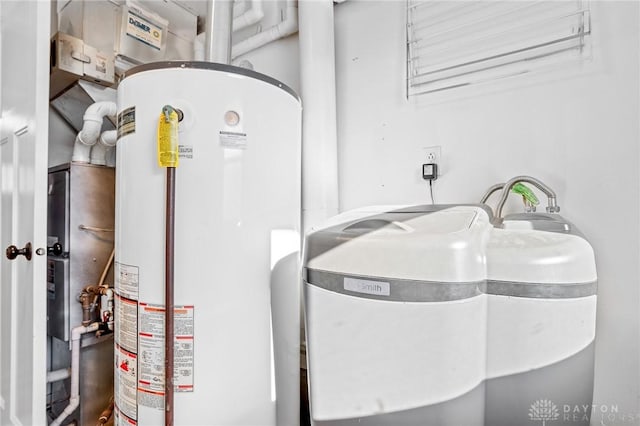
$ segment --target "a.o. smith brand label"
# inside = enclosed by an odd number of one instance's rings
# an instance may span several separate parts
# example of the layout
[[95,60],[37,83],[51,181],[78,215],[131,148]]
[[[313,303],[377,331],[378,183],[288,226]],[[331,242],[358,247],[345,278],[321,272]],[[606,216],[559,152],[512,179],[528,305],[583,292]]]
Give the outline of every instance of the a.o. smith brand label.
[[386,296],[390,296],[390,283],[386,282],[377,281],[360,279],[345,277],[343,285],[345,290],[373,295]]
[[135,107],[129,107],[120,112],[117,117],[117,138],[119,139],[122,137],[135,132]]

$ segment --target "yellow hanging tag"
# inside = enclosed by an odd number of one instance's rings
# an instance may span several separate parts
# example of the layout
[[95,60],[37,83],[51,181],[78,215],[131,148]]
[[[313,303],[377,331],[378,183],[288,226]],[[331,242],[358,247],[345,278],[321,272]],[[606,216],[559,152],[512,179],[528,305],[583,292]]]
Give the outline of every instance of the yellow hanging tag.
[[176,110],[167,104],[163,108],[159,118],[158,125],[157,139],[158,161],[160,167],[178,167],[179,163],[178,132],[178,114]]

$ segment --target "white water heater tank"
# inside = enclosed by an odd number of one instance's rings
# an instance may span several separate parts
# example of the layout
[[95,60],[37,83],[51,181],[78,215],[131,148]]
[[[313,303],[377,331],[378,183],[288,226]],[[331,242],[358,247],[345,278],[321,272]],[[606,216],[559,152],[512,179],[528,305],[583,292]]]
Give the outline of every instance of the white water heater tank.
[[180,164],[176,171],[175,246],[175,391],[174,416],[176,425],[276,425],[274,367],[271,331],[270,282],[277,236],[300,231],[300,173],[301,103],[296,94],[280,82],[253,71],[213,63],[171,62],[144,65],[130,70],[118,86],[118,136],[116,184],[116,285],[115,384],[116,424],[160,425],[164,422],[164,348],[165,170],[157,165],[157,124],[164,105],[170,105],[184,113],[179,126]]

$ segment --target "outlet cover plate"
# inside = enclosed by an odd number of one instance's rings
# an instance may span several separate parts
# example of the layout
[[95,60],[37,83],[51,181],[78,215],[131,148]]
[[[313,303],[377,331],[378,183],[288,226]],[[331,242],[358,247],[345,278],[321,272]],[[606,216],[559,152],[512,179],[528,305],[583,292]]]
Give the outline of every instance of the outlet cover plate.
[[443,167],[441,159],[441,146],[432,146],[430,147],[423,147],[423,151],[421,157],[422,162],[420,165],[420,169],[422,169],[422,164],[429,163],[436,163],[438,166],[438,176],[443,176]]

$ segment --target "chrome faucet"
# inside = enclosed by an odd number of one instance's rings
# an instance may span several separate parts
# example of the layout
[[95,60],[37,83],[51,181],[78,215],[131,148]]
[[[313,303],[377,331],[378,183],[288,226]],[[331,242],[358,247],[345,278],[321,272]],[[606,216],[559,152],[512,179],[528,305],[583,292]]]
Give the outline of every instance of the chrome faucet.
[[[560,208],[557,204],[557,200],[555,192],[545,184],[539,180],[530,176],[516,176],[504,184],[501,196],[496,208],[494,222],[499,224],[502,220],[502,210],[510,192],[513,186],[519,182],[530,183],[546,194],[548,198],[548,204],[546,210],[549,213],[556,213],[560,211]],[[501,184],[491,186],[483,198],[483,200],[500,188],[494,188]]]
[[505,184],[503,183],[499,183],[494,185],[488,188],[488,189],[485,193],[480,201],[481,204],[486,204],[486,203],[492,194],[499,190],[503,189],[503,188]]

